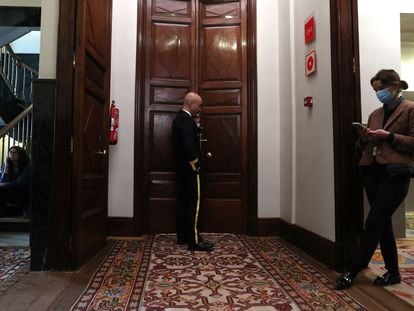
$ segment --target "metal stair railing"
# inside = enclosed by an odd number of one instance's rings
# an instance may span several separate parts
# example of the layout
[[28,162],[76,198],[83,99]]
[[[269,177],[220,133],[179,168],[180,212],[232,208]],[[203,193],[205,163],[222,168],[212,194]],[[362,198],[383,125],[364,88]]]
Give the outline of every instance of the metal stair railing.
[[19,146],[25,149],[29,155],[31,154],[32,140],[33,108],[33,104],[32,104],[22,112],[11,122],[0,129],[0,167],[3,166],[5,158],[8,156],[8,149],[13,146]]
[[8,44],[0,48],[0,75],[1,75],[15,97],[23,101],[28,102],[32,102],[32,94],[33,90],[32,83],[33,80],[38,78],[38,72],[34,69],[30,67],[23,63],[19,57],[15,55],[11,47]]

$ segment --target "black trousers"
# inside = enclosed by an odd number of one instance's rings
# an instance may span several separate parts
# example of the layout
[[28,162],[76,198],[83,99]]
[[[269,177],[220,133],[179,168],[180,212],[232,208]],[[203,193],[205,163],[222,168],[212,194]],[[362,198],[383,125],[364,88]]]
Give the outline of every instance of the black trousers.
[[386,269],[393,274],[399,273],[397,249],[392,224],[392,216],[403,201],[408,193],[410,178],[406,177],[390,178],[386,167],[388,166],[376,163],[364,168],[363,173],[363,182],[370,206],[370,210],[366,220],[357,255],[353,260],[352,269],[355,274],[367,267],[379,243],[384,260]]
[[8,201],[8,197],[7,193],[5,189],[0,189],[0,210],[1,210],[5,209],[7,201]]
[[182,175],[178,174],[177,179],[177,208],[176,210],[177,240],[185,241],[190,245],[194,245],[198,243],[200,231],[200,216],[201,194],[201,184],[200,175],[193,172],[185,174]]
[[[17,189],[13,189],[7,188],[9,189],[0,189],[0,217],[13,215],[15,214],[19,214],[23,212],[29,212],[28,210],[30,199],[30,194],[26,191],[21,190]],[[10,208],[9,204],[19,205],[16,207]]]

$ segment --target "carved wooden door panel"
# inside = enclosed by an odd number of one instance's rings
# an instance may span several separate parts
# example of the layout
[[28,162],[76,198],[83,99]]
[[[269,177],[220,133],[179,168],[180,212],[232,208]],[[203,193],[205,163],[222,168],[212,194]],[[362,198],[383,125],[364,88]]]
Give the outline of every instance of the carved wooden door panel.
[[184,96],[195,84],[195,70],[194,63],[196,54],[195,45],[195,30],[194,1],[146,0],[146,7],[145,78],[145,100],[140,103],[144,105],[144,122],[143,127],[144,135],[142,160],[138,162],[144,166],[142,193],[143,199],[143,209],[144,227],[143,232],[175,232],[175,185],[174,162],[171,140],[171,125],[176,113],[180,108]]
[[[143,112],[142,126],[143,136],[142,164],[144,169],[142,184],[143,232],[175,232],[175,179],[171,137],[171,124],[176,114],[181,108],[184,95],[191,90],[197,92],[203,97],[203,115],[202,124],[207,141],[203,147],[204,177],[204,185],[203,230],[213,232],[245,232],[246,228],[247,177],[246,58],[245,46],[246,30],[246,0],[219,4],[215,3],[209,4],[194,0],[185,1],[171,0],[146,0],[145,63],[144,94],[142,98]],[[207,152],[213,156],[206,157]]]
[[202,124],[206,141],[203,147],[203,164],[205,168],[204,181],[204,188],[203,227],[206,231],[223,232],[245,232],[246,228],[247,176],[247,120],[246,37],[246,0],[220,4],[201,4],[199,13],[200,19],[199,32],[200,36],[199,53],[200,57],[198,65],[199,71],[198,89],[203,101],[203,117]]
[[111,28],[112,0],[78,0],[77,4],[76,25],[77,32],[76,47],[76,56],[74,92],[73,159],[73,203],[72,260],[75,267],[79,266],[105,245],[107,234],[107,198],[108,176],[108,141],[110,74]]

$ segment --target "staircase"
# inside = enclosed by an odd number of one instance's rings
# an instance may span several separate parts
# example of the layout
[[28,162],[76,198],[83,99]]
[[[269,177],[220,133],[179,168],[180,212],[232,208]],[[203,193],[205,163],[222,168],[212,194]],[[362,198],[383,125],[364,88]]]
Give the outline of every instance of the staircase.
[[23,102],[31,102],[32,98],[32,90],[33,92],[31,81],[38,78],[38,72],[32,68],[24,64],[20,58],[14,54],[13,50],[11,49],[10,45],[7,44],[0,49],[0,73],[13,95],[19,100]]
[[2,128],[0,130],[0,163],[4,164],[4,161],[8,154],[8,149],[13,146],[19,146],[23,148],[30,154],[32,142],[32,126],[33,118],[32,114],[33,110],[33,104],[32,104],[21,113],[11,122]]
[[32,81],[38,78],[38,72],[32,68],[23,63],[21,59],[13,53],[14,52],[8,44],[0,48],[0,75],[9,92],[12,96],[5,97],[6,92],[2,92],[0,117],[5,121],[6,125],[0,129],[0,163],[4,163],[4,160],[7,155],[8,150],[11,146],[18,145],[26,149],[30,155],[32,132],[32,113],[33,109],[32,100]]
[[[4,161],[8,154],[9,148],[13,146],[19,146],[25,149],[30,156],[32,147],[33,107],[32,101],[33,97],[33,81],[38,79],[38,71],[32,67],[38,68],[38,59],[39,55],[36,51],[36,45],[32,46],[23,36],[34,30],[40,31],[40,8],[27,8],[3,7],[0,11],[0,130],[0,167],[3,166]],[[30,220],[25,218],[17,217],[0,217],[0,231],[28,231]],[[17,55],[13,50],[12,46],[17,46],[20,54]],[[35,50],[30,51],[31,47]],[[15,41],[20,38],[19,42]]]

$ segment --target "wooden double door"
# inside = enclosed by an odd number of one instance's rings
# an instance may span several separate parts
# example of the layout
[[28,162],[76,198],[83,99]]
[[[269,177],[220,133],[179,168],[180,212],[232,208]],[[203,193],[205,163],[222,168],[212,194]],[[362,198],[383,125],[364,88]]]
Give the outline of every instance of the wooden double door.
[[142,0],[142,44],[138,51],[138,62],[137,67],[140,72],[139,98],[137,104],[139,111],[139,133],[136,164],[139,177],[136,195],[136,217],[141,217],[139,232],[175,232],[176,191],[171,136],[171,127],[173,119],[181,108],[185,94],[190,91],[196,92],[203,98],[202,119],[202,141],[203,184],[202,229],[206,232],[246,232],[247,221],[249,144],[248,133],[248,94],[247,71],[248,67],[247,42],[247,0],[230,1],[166,0]]

